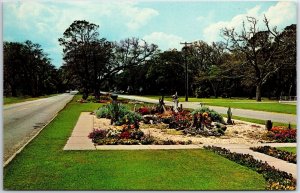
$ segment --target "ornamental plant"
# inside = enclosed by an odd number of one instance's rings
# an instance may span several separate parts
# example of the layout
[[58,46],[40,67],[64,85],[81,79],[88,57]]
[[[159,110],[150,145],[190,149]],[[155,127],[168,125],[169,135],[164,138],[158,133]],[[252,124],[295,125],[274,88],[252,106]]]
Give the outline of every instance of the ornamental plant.
[[[278,126],[274,126],[269,132],[269,138],[271,138],[277,142],[283,142],[281,143],[292,142],[296,142],[297,136],[296,137],[297,132],[296,129],[288,129],[284,127]],[[271,132],[274,135],[270,135]]]
[[93,131],[87,136],[91,139],[93,139],[91,140],[95,143],[97,140],[106,138],[106,136],[108,132],[107,130],[103,129],[93,129]]
[[200,114],[207,113],[210,118],[211,116],[211,120],[215,122],[219,122],[223,124],[226,124],[222,116],[217,112],[204,106],[204,107],[199,108],[194,110],[193,112],[192,110],[192,115],[196,114],[197,113],[202,113]]
[[95,111],[97,118],[106,118],[110,119],[114,118],[114,121],[115,125],[132,124],[138,121],[142,120],[142,119],[141,115],[128,109],[127,107],[121,104],[108,104],[106,105],[101,107]]
[[141,107],[136,111],[142,115],[145,115],[150,114],[150,109],[147,107]]
[[190,113],[187,111],[181,111],[177,112],[173,112],[172,114],[172,117],[170,122],[169,124],[169,128],[184,129],[190,126],[191,125],[191,121],[192,119]]

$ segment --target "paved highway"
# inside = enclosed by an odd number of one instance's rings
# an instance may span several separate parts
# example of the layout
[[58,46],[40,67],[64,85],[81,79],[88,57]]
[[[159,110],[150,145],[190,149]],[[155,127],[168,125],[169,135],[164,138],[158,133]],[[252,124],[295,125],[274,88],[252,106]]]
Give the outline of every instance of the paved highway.
[[66,93],[51,97],[9,105],[5,105],[3,108],[3,137],[4,149],[3,153],[4,161],[5,162],[16,152],[25,144],[50,121],[56,116],[57,112],[64,108],[67,103],[75,96],[70,94]]

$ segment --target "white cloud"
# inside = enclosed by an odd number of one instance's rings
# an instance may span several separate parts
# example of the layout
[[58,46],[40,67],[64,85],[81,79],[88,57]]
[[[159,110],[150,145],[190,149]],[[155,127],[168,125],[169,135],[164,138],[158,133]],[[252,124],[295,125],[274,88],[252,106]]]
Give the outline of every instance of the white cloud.
[[135,30],[147,24],[148,21],[152,18],[159,15],[159,12],[156,10],[149,8],[141,8],[137,7],[135,2],[129,1],[131,2],[126,2],[116,3],[115,5],[119,10],[123,18],[124,16],[126,20],[127,18],[126,25],[130,30]]
[[161,50],[166,50],[175,48],[179,50],[182,48],[182,45],[180,45],[180,42],[182,42],[185,40],[181,37],[173,34],[167,34],[163,32],[154,32],[150,34],[143,37],[143,39],[149,43],[153,43],[158,45]]
[[278,2],[275,6],[271,6],[265,13],[266,17],[270,20],[270,25],[279,25],[296,17],[296,8],[297,4],[293,2]]
[[[49,45],[46,46],[53,48],[55,47],[59,50],[61,49],[57,42],[57,39],[62,36],[64,32],[74,20],[86,20],[92,23],[94,23],[100,26],[100,32],[104,22],[108,23],[113,26],[117,26],[121,29],[126,30],[136,30],[145,25],[155,16],[159,15],[158,11],[148,8],[139,7],[138,4],[132,1],[101,1],[97,0],[75,1],[70,1],[66,0],[62,1],[51,1],[29,0],[27,1],[19,1],[5,2],[3,6],[4,8],[3,24],[5,29],[9,29],[20,33],[24,39],[29,39],[35,42],[40,42],[40,43],[48,41]],[[10,34],[6,33],[4,39],[5,41]]]
[[246,20],[248,15],[249,16],[254,17],[259,20],[258,25],[260,29],[264,29],[265,27],[263,24],[264,14],[265,14],[268,20],[271,27],[276,25],[277,26],[283,25],[287,22],[295,18],[296,14],[296,9],[295,3],[291,2],[278,2],[276,5],[272,6],[267,10],[265,11],[261,11],[261,7],[260,6],[256,6],[251,9],[247,10],[246,13],[237,15],[234,17],[229,21],[221,21],[211,24],[203,30],[204,38],[204,40],[209,42],[216,41],[221,39],[220,34],[220,30],[226,27],[227,28],[234,28],[238,30],[242,28],[242,22],[245,21],[245,25],[247,29],[247,24]]

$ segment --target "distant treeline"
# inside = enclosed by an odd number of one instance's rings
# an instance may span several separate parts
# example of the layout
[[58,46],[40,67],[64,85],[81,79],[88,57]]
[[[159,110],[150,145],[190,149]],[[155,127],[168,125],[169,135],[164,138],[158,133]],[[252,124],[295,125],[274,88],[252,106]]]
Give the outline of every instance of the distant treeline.
[[194,42],[181,50],[171,49],[167,51],[160,51],[157,45],[151,44],[137,38],[128,38],[119,42],[111,42],[99,37],[98,25],[84,21],[75,21],[67,28],[59,42],[64,51],[64,63],[59,69],[55,69],[50,60],[38,44],[34,44],[29,41],[24,43],[4,42],[4,95],[16,95],[24,94],[33,96],[61,91],[65,89],[79,89],[85,99],[90,93],[99,98],[100,90],[109,91],[127,92],[131,94],[159,94],[170,95],[176,92],[180,95],[185,95],[185,63],[188,67],[188,88],[190,96],[203,97],[241,97],[256,97],[256,101],[260,101],[262,96],[273,98],[278,98],[283,95],[296,95],[296,24],[291,25],[279,32],[275,27],[271,29],[267,19],[264,17],[265,31],[258,30],[256,18],[247,17],[247,26],[239,30],[223,28],[221,32],[224,38],[224,42],[214,42],[210,44],[203,41]]
[[27,41],[23,43],[13,42],[4,42],[4,96],[11,96],[16,97],[25,95],[34,97],[49,94],[60,92],[63,90],[62,85],[62,80],[60,79],[59,72],[51,63],[51,61],[43,50],[39,44],[32,43],[31,41]]

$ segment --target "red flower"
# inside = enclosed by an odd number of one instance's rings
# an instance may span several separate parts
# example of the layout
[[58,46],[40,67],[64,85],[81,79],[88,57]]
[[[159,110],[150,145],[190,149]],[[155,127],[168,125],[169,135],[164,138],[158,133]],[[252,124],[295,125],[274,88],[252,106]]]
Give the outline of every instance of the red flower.
[[120,138],[123,139],[129,139],[130,137],[130,132],[126,131],[124,131],[120,134]]
[[138,112],[143,115],[150,114],[150,111],[148,107],[142,107],[138,109]]

